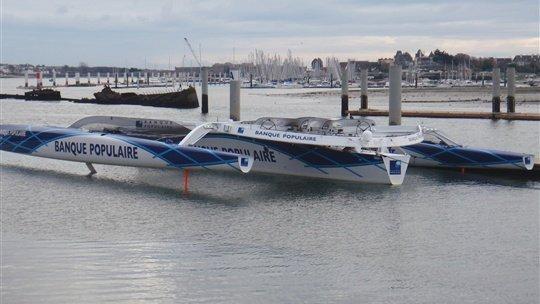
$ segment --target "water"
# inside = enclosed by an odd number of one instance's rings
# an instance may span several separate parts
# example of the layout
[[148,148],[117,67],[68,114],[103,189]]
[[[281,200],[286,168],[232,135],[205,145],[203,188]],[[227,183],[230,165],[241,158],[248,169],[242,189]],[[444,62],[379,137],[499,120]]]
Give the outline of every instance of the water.
[[[3,303],[165,302],[242,303],[267,302],[350,303],[366,302],[381,303],[533,303],[539,301],[539,226],[540,182],[446,171],[410,169],[403,186],[367,185],[278,176],[206,172],[192,172],[189,194],[182,194],[182,180],[179,172],[96,165],[99,173],[89,180],[84,164],[35,158],[1,152],[0,157],[1,215],[2,233],[1,290]],[[1,100],[1,123],[22,123],[66,125],[87,115],[123,115],[196,121],[201,119],[199,110],[177,110],[132,106],[103,106],[57,102],[33,102]],[[421,119],[405,118],[407,125],[419,122],[442,129],[463,143],[540,154],[539,122]],[[339,112],[339,100],[331,97],[282,96],[290,90],[242,90],[242,113],[244,120],[264,116],[333,116]],[[228,88],[210,86],[210,120],[228,117]],[[63,88],[63,96],[86,97],[96,88]],[[21,80],[3,80],[1,92],[15,91]],[[387,119],[377,118],[378,123],[385,123]]]

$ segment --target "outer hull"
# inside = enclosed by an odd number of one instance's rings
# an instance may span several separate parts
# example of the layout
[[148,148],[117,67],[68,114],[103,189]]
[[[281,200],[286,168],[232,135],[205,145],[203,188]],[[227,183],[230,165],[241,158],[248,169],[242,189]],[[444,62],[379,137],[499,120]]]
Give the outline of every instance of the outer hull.
[[534,167],[533,155],[487,149],[473,148],[458,146],[448,146],[426,142],[414,145],[401,147],[400,150],[411,155],[411,166],[436,167],[459,168],[492,169],[507,169],[530,170]]
[[208,149],[245,155],[252,157],[254,161],[250,172],[257,172],[321,178],[366,183],[399,184],[403,182],[409,159],[408,155],[392,155],[388,157],[345,152],[322,147],[269,141],[225,134],[208,134],[197,142],[196,146]]
[[181,147],[157,141],[118,135],[98,133],[90,133],[79,130],[49,127],[37,127],[10,125],[1,125],[1,130],[0,150],[34,156],[80,162],[112,165],[157,168],[179,168],[224,166],[238,170],[238,155],[234,154],[188,147]]

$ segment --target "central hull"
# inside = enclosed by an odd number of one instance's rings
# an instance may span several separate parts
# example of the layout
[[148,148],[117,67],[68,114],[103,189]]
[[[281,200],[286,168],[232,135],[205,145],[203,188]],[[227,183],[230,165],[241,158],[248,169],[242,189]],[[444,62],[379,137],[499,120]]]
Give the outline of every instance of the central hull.
[[210,133],[196,143],[196,147],[219,151],[245,155],[253,158],[253,165],[250,172],[257,172],[329,179],[364,183],[401,184],[406,172],[409,156],[396,154],[389,157],[341,151],[324,147],[270,141],[233,135]]

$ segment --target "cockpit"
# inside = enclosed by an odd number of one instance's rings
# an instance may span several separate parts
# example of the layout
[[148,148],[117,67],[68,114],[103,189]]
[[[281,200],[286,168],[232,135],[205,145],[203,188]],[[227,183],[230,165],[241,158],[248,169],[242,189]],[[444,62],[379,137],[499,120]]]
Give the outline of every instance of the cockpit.
[[314,117],[288,118],[263,117],[253,121],[245,121],[244,124],[252,124],[257,125],[264,129],[271,130],[298,132],[314,134],[329,135],[359,136],[365,131],[371,129],[375,124],[372,120],[364,118],[355,119],[351,118],[333,119],[329,119]]

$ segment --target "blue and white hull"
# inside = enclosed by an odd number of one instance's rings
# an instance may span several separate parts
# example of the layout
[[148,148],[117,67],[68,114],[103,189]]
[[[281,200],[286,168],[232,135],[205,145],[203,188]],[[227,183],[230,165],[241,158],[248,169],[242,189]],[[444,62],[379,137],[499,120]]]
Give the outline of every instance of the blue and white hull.
[[140,167],[177,169],[201,167],[206,168],[216,168],[223,167],[248,172],[253,161],[247,157],[231,153],[207,150],[193,147],[185,147],[153,140],[103,133],[91,133],[76,129],[52,127],[35,127],[24,125],[0,125],[0,150],[33,156],[94,164]]
[[371,155],[333,149],[324,147],[277,142],[226,134],[218,134],[210,133],[198,141],[195,146],[207,149],[250,156],[253,160],[252,172],[289,175],[367,183],[374,183],[398,185],[403,183],[409,160],[409,155],[387,153],[386,155],[376,154]]
[[474,148],[461,146],[450,146],[428,142],[424,142],[413,145],[400,148],[411,156],[411,166],[432,167],[459,168],[486,169],[506,169],[531,170],[534,165],[534,155],[489,149]]

